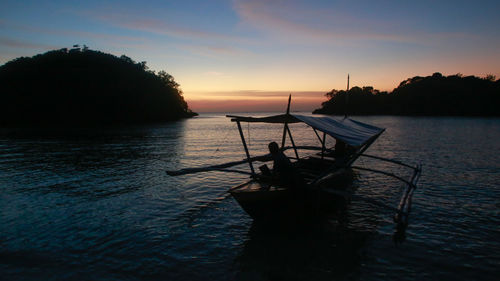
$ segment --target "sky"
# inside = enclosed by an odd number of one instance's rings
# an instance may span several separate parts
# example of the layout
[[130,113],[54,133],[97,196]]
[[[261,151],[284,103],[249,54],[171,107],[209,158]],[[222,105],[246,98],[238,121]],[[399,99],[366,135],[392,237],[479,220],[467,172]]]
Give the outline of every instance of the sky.
[[198,112],[274,111],[286,108],[287,96],[292,93],[292,111],[310,111],[326,100],[324,94],[333,89],[345,89],[348,73],[351,86],[372,86],[377,89],[391,91],[402,81],[413,76],[428,76],[435,72],[450,75],[458,73],[483,77],[490,73],[500,79],[500,1],[426,1],[383,1],[347,1],[221,0],[141,1],[69,0],[61,1],[1,0],[0,5],[0,65],[20,56],[31,56],[54,49],[69,48],[77,44],[119,56],[124,54],[136,61],[146,61],[150,70],[164,70],[171,74],[179,84],[190,107]]

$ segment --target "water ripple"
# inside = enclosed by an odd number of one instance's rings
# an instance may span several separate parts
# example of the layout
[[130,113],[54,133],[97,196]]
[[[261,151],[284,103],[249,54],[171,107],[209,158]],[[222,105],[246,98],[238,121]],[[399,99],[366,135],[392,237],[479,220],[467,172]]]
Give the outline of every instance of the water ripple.
[[[316,225],[287,229],[267,229],[255,224],[225,191],[245,180],[245,176],[218,172],[171,178],[164,172],[168,170],[240,160],[245,157],[236,127],[221,115],[215,114],[169,124],[123,128],[52,130],[45,131],[24,129],[0,131],[0,270],[5,280],[65,280],[70,279],[117,280],[277,280],[353,280],[495,280],[500,274],[500,186],[500,150],[500,119],[460,118],[359,117],[359,119],[388,129],[370,149],[369,153],[414,163],[418,160],[424,164],[420,185],[415,194],[412,215],[404,244],[393,244],[392,212],[370,203],[354,199],[339,219]],[[358,195],[383,200],[389,204],[397,204],[403,187],[398,181],[358,171],[353,184]],[[243,128],[253,155],[266,152],[268,142],[281,139],[282,128],[278,125],[251,124]],[[290,124],[296,142],[306,146],[316,144],[315,134],[302,124]],[[389,164],[378,164],[370,159],[362,159],[357,165],[385,169],[408,176],[406,171]]]

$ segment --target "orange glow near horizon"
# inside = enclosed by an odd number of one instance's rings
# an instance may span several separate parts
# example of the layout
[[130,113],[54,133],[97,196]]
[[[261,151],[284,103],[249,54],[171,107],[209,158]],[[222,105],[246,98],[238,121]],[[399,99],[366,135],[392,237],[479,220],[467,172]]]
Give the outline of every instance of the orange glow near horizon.
[[[322,102],[327,101],[325,94],[333,89],[341,90],[345,90],[347,85],[347,74],[344,75],[335,75],[336,79],[331,79],[332,88],[326,88],[323,90],[314,90],[310,91],[304,90],[295,91],[275,90],[248,90],[234,91],[226,90],[227,86],[223,90],[215,91],[202,91],[195,88],[186,87],[184,94],[185,99],[192,110],[199,113],[206,112],[251,112],[256,111],[260,112],[279,111],[283,111],[286,106],[288,95],[292,94],[292,110],[309,112],[321,107]],[[433,67],[427,68],[413,64],[413,69],[401,68],[397,68],[391,71],[356,74],[350,76],[350,88],[357,86],[360,87],[371,86],[378,90],[383,91],[391,92],[404,80],[417,76],[429,76],[438,71],[444,76],[454,75],[461,72],[452,71],[456,67],[449,67],[445,71],[441,71]],[[480,77],[485,77],[490,74],[500,77],[500,72],[489,69],[483,72],[480,71],[482,63],[468,65],[468,69],[473,72],[462,72],[464,76],[474,75]],[[305,85],[300,83],[297,79],[279,77],[275,79],[277,83],[276,88],[283,88],[284,80],[290,80],[290,88],[295,89],[307,88],[310,84]],[[208,87],[215,85],[199,83],[186,83],[185,85],[207,86],[208,89],[217,87]],[[275,84],[271,83],[267,80],[268,84],[256,85],[259,86],[265,86],[272,89]],[[247,86],[241,80],[235,79],[242,87]],[[185,82],[190,82],[181,78],[181,89]],[[325,85],[328,79],[324,78],[321,85]]]
[[326,101],[324,94],[328,91],[314,92],[286,92],[240,91],[238,92],[204,93],[196,93],[189,95],[184,95],[189,106],[193,111],[201,113],[204,112],[259,112],[282,111],[286,109],[289,94],[292,95],[291,111],[303,111],[310,112],[315,109],[320,107],[322,102]]

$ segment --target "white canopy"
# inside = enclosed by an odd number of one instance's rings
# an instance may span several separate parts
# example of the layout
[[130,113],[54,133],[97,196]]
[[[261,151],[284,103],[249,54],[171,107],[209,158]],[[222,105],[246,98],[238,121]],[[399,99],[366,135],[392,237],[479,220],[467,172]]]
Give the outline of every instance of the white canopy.
[[318,130],[323,132],[352,146],[359,146],[365,144],[370,138],[383,132],[385,129],[376,127],[374,126],[347,118],[338,119],[328,116],[310,116],[294,114],[293,116],[301,121]]
[[282,123],[292,123],[303,122],[314,128],[346,143],[352,146],[360,146],[364,144],[373,137],[383,132],[386,129],[377,127],[347,118],[336,118],[329,116],[311,116],[295,114],[285,114],[281,115],[278,115],[266,117],[253,117],[231,116],[226,116],[233,118],[232,121],[249,122]]

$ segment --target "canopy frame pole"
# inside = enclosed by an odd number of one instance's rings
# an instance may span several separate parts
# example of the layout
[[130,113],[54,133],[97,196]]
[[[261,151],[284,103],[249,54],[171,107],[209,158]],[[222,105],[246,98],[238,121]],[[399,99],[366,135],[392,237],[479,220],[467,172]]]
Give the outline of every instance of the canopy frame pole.
[[326,133],[323,133],[322,145],[321,156],[322,161],[324,158],[324,154],[326,147]]
[[312,127],[320,143],[323,143],[321,138],[317,132],[317,130],[316,129]]
[[[371,146],[371,144],[386,130],[382,130],[381,132],[371,138],[372,139],[365,144],[365,145],[358,149],[357,150],[354,154],[348,161],[348,162],[343,165],[342,166],[346,168],[351,167],[352,163],[366,150]],[[310,184],[310,185],[315,186],[313,185],[318,185],[318,182],[329,173],[335,169],[339,169],[339,166],[335,165],[334,164],[331,168],[325,171],[315,178]]]
[[286,119],[285,119],[283,132],[281,148],[283,148],[285,144],[286,137],[286,133],[288,128],[288,125],[287,120],[289,116],[291,100],[291,93],[289,96],[287,108],[286,113]]
[[288,126],[286,126],[286,128],[288,132],[289,137],[291,141],[295,154],[297,160],[299,160],[299,157],[296,145],[295,144],[290,130]]
[[358,157],[362,155],[371,145],[385,130],[384,128],[383,130],[376,135],[371,138],[364,146],[360,148],[356,154],[349,160],[346,166],[349,166],[356,161]]
[[285,144],[286,138],[287,125],[285,122],[284,126],[282,138],[281,148],[283,148]]
[[255,175],[255,172],[252,161],[251,160],[249,152],[244,136],[240,122],[241,121],[236,121],[237,123],[238,128],[242,142],[242,143],[244,147],[247,158],[247,160],[249,164],[251,171],[252,175]]

